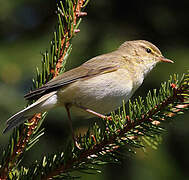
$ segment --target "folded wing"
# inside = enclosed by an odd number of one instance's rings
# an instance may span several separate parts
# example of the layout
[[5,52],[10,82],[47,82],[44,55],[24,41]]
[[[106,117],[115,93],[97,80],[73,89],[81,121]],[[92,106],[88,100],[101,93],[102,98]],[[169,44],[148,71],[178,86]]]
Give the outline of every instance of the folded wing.
[[64,73],[58,76],[51,80],[47,83],[41,87],[35,90],[30,92],[24,96],[26,98],[24,99],[30,100],[37,99],[47,93],[49,93],[56,90],[60,87],[62,87],[70,84],[71,83],[87,78],[90,78],[100,74],[111,72],[116,70],[120,67],[120,63],[118,64],[116,60],[116,56],[112,56],[110,52],[109,54],[98,56],[90,60],[78,67]]

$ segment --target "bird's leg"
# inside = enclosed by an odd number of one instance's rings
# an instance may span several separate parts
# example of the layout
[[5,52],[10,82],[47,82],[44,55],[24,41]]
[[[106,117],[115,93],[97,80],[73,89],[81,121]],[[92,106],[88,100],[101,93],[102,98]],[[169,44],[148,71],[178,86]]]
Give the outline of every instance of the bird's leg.
[[[80,108],[89,113],[100,118],[105,119],[112,120],[111,116],[107,116],[96,112],[88,108],[82,107],[84,106],[77,105],[78,108]],[[96,139],[94,135],[91,135],[92,138],[96,145]]]
[[99,117],[103,119],[106,119],[111,120],[112,119],[111,116],[107,116],[96,112],[88,108],[86,108],[82,106],[79,105],[78,107],[78,105],[76,106],[91,114],[95,116]]
[[75,137],[73,128],[72,123],[70,111],[69,104],[66,104],[65,106],[67,113],[69,121],[69,125],[71,130],[72,136],[72,138],[76,147],[81,150],[82,149],[77,142],[77,139]]

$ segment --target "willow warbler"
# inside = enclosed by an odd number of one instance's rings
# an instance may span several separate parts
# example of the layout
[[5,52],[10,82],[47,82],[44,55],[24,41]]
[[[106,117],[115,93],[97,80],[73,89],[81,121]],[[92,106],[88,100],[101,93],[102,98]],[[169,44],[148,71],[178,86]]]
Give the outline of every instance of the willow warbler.
[[68,116],[71,121],[70,113],[85,118],[89,118],[93,116],[97,116],[105,118],[107,114],[121,106],[123,99],[126,103],[128,100],[142,83],[145,77],[153,68],[158,62],[164,62],[173,63],[173,61],[165,58],[157,47],[148,41],[142,40],[136,40],[134,41],[126,41],[115,51],[92,58],[80,66],[64,73],[58,76],[39,88],[25,95],[25,99],[30,100],[35,99],[37,101],[14,115],[7,120],[7,126],[4,132],[6,132],[21,123],[25,120],[32,117],[36,113],[44,112],[56,107],[61,106],[65,107],[68,113]]

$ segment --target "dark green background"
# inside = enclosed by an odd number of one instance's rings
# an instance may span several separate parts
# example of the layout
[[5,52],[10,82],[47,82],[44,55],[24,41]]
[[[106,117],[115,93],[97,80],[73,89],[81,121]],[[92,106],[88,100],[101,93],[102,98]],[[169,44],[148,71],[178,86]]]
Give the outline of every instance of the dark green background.
[[[73,39],[73,50],[66,66],[67,70],[77,66],[89,59],[97,55],[113,50],[126,40],[143,39],[151,41],[158,46],[166,57],[175,61],[175,64],[159,64],[150,74],[139,89],[136,94],[144,96],[151,89],[159,87],[160,83],[167,80],[171,74],[176,73],[183,74],[189,67],[189,49],[188,45],[189,39],[189,15],[188,11],[189,7],[189,1],[185,0],[181,1],[160,0],[144,1],[126,1],[104,0],[95,1],[91,0],[86,10],[88,14],[83,20],[80,27],[81,32]],[[19,0],[15,1],[7,0],[0,2],[0,115],[1,119],[0,124],[0,132],[5,126],[5,121],[14,113],[20,110],[26,105],[23,96],[29,90],[32,85],[31,79],[35,76],[35,66],[40,67],[40,62],[42,57],[39,53],[48,50],[49,45],[56,22],[56,0]],[[189,179],[188,165],[189,157],[188,153],[189,149],[189,144],[188,140],[189,134],[189,115],[188,113],[183,116],[179,116],[167,127],[168,131],[163,138],[163,142],[157,151],[150,149],[146,153],[138,152],[135,158],[129,158],[120,165],[111,165],[107,166],[102,169],[103,174],[95,175],[82,175],[82,179],[129,179],[133,180],[146,179],[152,180],[167,179]],[[40,160],[41,156],[51,152],[54,152],[62,148],[69,132],[67,117],[63,109],[58,109],[50,112],[43,125],[46,133],[41,139],[39,143],[32,148],[25,156],[24,163],[26,166],[31,163],[36,159]],[[2,153],[2,148],[7,145],[10,133],[4,135],[0,134],[0,150]],[[74,121],[74,126],[87,128],[88,121]]]

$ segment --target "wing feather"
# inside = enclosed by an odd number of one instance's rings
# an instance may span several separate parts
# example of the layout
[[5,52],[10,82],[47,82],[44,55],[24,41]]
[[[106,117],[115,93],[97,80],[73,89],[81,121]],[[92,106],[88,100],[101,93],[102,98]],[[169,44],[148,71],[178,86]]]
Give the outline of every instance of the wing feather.
[[120,62],[118,65],[118,62],[114,59],[118,56],[112,56],[110,52],[109,54],[98,56],[90,60],[78,67],[68,71],[58,76],[51,80],[41,87],[35,90],[30,92],[24,96],[26,98],[25,99],[29,100],[36,99],[47,93],[57,90],[59,87],[63,87],[69,84],[86,78],[90,78],[100,74],[107,73],[117,70],[120,66]]

